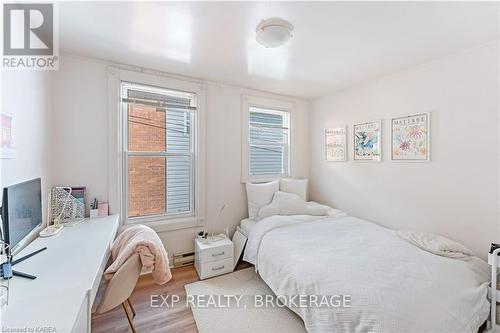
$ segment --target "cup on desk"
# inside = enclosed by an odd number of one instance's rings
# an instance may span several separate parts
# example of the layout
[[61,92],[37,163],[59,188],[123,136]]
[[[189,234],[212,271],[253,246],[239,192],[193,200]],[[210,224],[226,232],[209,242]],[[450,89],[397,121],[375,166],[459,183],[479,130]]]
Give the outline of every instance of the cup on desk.
[[[103,205],[96,199],[98,198],[94,198],[92,202],[90,204],[90,218],[96,218],[100,216],[104,216],[100,213],[101,209],[101,205]],[[107,217],[107,214],[106,215]]]
[[99,215],[99,210],[97,209],[90,209],[90,218],[97,218]]

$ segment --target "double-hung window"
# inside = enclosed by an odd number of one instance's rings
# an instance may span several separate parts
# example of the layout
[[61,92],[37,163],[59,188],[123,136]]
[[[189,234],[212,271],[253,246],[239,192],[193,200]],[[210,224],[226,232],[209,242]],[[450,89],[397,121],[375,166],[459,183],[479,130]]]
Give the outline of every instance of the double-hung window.
[[290,112],[276,109],[253,106],[249,105],[247,116],[247,147],[246,152],[247,156],[246,161],[247,179],[252,180],[268,180],[276,178],[288,176],[289,172],[290,130]]
[[166,218],[187,216],[194,215],[194,162],[194,116],[196,109],[196,94],[127,82],[121,82],[121,96],[124,127],[124,177],[126,212],[128,220],[156,217]]

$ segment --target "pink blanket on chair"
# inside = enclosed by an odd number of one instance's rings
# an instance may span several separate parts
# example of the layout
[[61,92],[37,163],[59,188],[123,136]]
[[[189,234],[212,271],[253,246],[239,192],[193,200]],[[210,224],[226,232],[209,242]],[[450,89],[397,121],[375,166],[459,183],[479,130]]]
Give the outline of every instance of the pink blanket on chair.
[[105,271],[104,276],[106,280],[110,280],[115,272],[120,268],[123,263],[135,253],[139,254],[143,266],[152,270],[152,275],[155,282],[160,285],[169,281],[172,276],[170,270],[167,253],[159,237],[155,231],[148,227],[143,225],[135,225],[126,228],[120,233],[114,242],[111,247],[111,253],[113,261],[111,265]]

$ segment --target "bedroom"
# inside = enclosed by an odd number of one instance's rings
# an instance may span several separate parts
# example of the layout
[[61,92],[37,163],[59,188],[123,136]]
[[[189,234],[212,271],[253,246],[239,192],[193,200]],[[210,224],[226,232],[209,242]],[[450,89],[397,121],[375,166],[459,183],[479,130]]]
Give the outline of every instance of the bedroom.
[[[2,225],[3,247],[1,261],[1,327],[10,331],[23,328],[65,332],[282,332],[473,332],[494,330],[496,294],[488,295],[496,262],[488,251],[500,239],[499,90],[499,2],[78,2],[2,4],[4,19],[1,101],[2,145],[1,149]],[[30,279],[11,274],[13,270],[37,277]],[[43,251],[18,263],[19,258],[38,250]]]

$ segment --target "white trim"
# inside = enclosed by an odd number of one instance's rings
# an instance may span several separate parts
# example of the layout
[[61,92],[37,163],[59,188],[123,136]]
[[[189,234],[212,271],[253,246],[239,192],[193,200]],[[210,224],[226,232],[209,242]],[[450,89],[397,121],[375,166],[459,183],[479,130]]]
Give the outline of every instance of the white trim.
[[[114,66],[108,66],[108,168],[109,190],[108,194],[110,205],[111,213],[120,213],[122,223],[147,223],[157,230],[166,231],[192,227],[204,226],[206,218],[206,117],[206,89],[204,84],[155,75],[121,69]],[[126,205],[123,196],[123,190],[126,186],[123,181],[125,150],[123,145],[125,138],[125,134],[123,130],[123,114],[120,110],[121,104],[120,86],[122,81],[130,82],[189,92],[196,94],[197,105],[196,116],[193,123],[194,165],[193,171],[194,175],[194,213],[189,216],[184,215],[177,217],[159,215],[148,218],[127,219]]]
[[[292,176],[292,150],[296,141],[293,127],[296,114],[296,107],[295,102],[281,100],[258,96],[243,94],[242,97],[242,136],[241,149],[242,153],[241,160],[241,183],[252,182],[266,182],[281,178]],[[249,176],[249,170],[248,145],[249,133],[248,129],[249,125],[248,121],[249,117],[250,107],[254,107],[287,112],[288,114],[289,133],[288,146],[286,150],[286,158],[287,164],[285,174],[258,176]]]
[[[191,124],[190,153],[151,152],[129,151],[127,145],[129,140],[128,133],[128,111],[127,104],[121,103],[122,126],[123,132],[123,158],[122,163],[124,170],[128,170],[129,158],[134,156],[153,157],[160,157],[179,156],[188,157],[190,161],[190,192],[189,211],[176,214],[168,214],[166,213],[154,215],[133,217],[128,217],[129,207],[129,201],[127,195],[129,192],[129,182],[128,173],[124,172],[122,176],[122,217],[126,217],[125,224],[135,224],[162,221],[171,221],[176,219],[194,216],[195,202],[194,194],[196,183],[195,175],[196,159],[193,148],[197,145],[194,139],[195,131],[195,124],[196,118],[190,111]],[[124,91],[131,87],[141,88],[141,86],[148,90],[155,90],[159,93],[166,93],[170,94],[171,90],[162,88],[155,86],[145,85],[138,83],[130,83],[128,81],[124,84],[122,81],[121,88],[121,99],[122,101]],[[189,92],[185,92],[175,91],[176,93],[188,95],[196,100],[196,94]]]
[[122,210],[121,193],[122,193],[121,182],[122,169],[121,156],[123,152],[121,145],[122,138],[121,127],[122,119],[120,109],[120,80],[119,69],[110,65],[108,68],[108,153],[108,197],[110,214],[120,214]]

